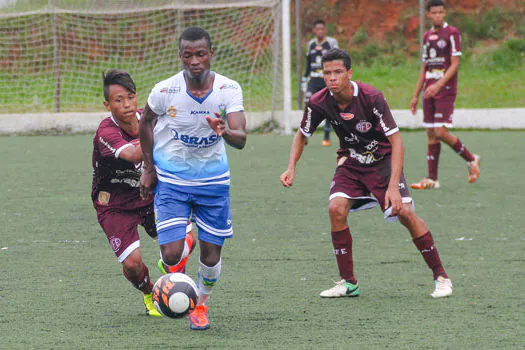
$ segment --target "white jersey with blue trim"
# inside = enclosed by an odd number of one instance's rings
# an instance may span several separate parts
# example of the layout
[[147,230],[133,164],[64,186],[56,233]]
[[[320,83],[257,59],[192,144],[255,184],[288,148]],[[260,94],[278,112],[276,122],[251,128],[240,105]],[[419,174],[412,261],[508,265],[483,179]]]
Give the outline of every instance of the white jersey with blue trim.
[[153,89],[148,99],[148,104],[151,109],[158,117],[154,130],[154,137],[153,158],[159,181],[183,187],[190,192],[199,192],[199,188],[215,185],[224,188],[229,188],[230,178],[229,166],[223,139],[213,131],[205,117],[216,118],[215,113],[219,114],[223,119],[230,112],[244,111],[242,89],[237,82],[214,72],[214,81],[212,89],[208,94],[201,98],[195,97],[189,91],[182,71],[172,77],[157,84]]

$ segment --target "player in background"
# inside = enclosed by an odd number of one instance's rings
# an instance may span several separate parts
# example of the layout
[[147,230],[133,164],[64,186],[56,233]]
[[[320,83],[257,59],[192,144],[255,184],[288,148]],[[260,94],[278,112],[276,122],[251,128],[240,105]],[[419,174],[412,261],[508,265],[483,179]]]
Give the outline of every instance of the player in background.
[[199,296],[197,307],[190,315],[190,329],[202,330],[210,328],[206,303],[221,273],[221,252],[225,239],[233,236],[229,194],[230,174],[225,144],[241,149],[245,146],[247,135],[241,87],[237,82],[210,70],[214,51],[208,31],[196,27],[184,30],[179,39],[179,57],[183,65],[183,71],[157,84],[151,92],[140,123],[140,139],[144,156],[144,170],[141,180],[141,195],[145,198],[150,198],[154,190],[158,237],[162,259],[166,265],[176,265],[187,256],[190,249],[184,239],[186,223],[190,217],[197,223],[200,257],[197,283]]
[[[326,87],[323,77],[321,61],[323,54],[329,49],[338,47],[338,43],[335,38],[326,36],[327,32],[324,20],[316,20],[312,31],[316,38],[309,40],[306,53],[306,71],[302,79],[303,83],[303,90],[305,94],[304,102],[306,106],[312,95],[317,92]],[[322,146],[331,146],[330,135],[331,126],[326,122],[324,130],[324,138],[322,142]]]
[[330,187],[329,202],[329,211],[332,241],[341,279],[335,286],[322,292],[320,297],[355,297],[360,295],[360,287],[353,270],[352,238],[347,221],[348,212],[369,209],[379,204],[387,221],[398,219],[408,230],[416,247],[433,273],[435,288],[431,294],[433,298],[445,297],[452,294],[452,284],[443,267],[431,233],[424,221],[416,215],[403,173],[404,143],[387,103],[381,92],[369,85],[351,80],[353,74],[350,56],[342,49],[330,49],[323,57],[323,74],[327,87],[313,96],[306,107],[301,125],[293,140],[287,169],[280,177],[281,183],[286,187],[293,186],[296,170],[296,165],[302,154],[306,139],[312,135],[324,118],[331,122],[340,142],[335,173]]
[[422,63],[416,87],[410,106],[412,114],[416,113],[420,93],[423,89],[423,111],[424,117],[423,122],[428,138],[428,150],[427,154],[428,176],[410,186],[415,189],[426,189],[439,188],[438,173],[438,165],[442,142],[446,143],[460,156],[465,160],[469,171],[468,181],[472,183],[476,182],[480,175],[480,156],[471,153],[461,141],[449,131],[453,124],[454,103],[457,95],[457,83],[461,52],[461,40],[459,30],[445,22],[446,10],[444,0],[429,0],[426,7],[426,16],[432,23],[432,28],[424,34],[424,44],[422,56]]
[[[137,228],[140,224],[151,238],[157,238],[152,199],[144,200],[140,198],[139,186],[142,169],[142,153],[138,138],[138,131],[140,114],[137,110],[136,89],[134,82],[127,72],[118,70],[109,70],[103,77],[104,105],[112,115],[101,122],[94,137],[92,162],[93,170],[92,200],[97,213],[97,219],[122,267],[124,276],[139,290],[144,293],[144,302],[147,314],[151,316],[162,316],[154,307],[151,292],[153,287],[148,270],[141,257],[139,234]],[[192,232],[187,235],[192,238]],[[182,270],[185,266],[179,266]]]

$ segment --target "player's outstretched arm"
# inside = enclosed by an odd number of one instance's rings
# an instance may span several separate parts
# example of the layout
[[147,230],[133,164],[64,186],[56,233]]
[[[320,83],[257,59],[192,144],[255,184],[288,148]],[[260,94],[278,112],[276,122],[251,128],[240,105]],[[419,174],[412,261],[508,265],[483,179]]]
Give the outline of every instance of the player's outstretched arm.
[[125,148],[120,152],[119,157],[119,158],[135,164],[136,163],[140,162],[143,160],[143,156],[141,148],[139,139],[136,139],[130,142],[131,146]]
[[148,104],[145,105],[139,125],[139,134],[144,163],[143,172],[140,182],[140,193],[142,198],[145,199],[150,198],[157,181],[157,177],[154,166],[153,159],[153,144],[154,138],[153,129],[158,116],[151,110]]
[[280,179],[281,182],[284,187],[290,187],[293,185],[295,174],[296,165],[300,158],[304,149],[305,143],[306,145],[307,137],[299,129],[293,139],[293,140],[290,152],[288,167],[286,171],[281,174]]
[[215,113],[216,118],[206,117],[206,118],[211,128],[231,146],[238,149],[243,149],[246,143],[247,138],[246,127],[246,119],[243,111],[238,111],[227,114],[227,126],[225,120],[217,113]]

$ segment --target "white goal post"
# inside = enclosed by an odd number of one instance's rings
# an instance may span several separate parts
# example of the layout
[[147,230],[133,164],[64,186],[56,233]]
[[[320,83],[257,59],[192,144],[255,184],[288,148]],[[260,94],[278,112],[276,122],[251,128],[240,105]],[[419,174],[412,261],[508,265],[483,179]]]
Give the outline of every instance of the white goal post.
[[103,112],[102,72],[117,68],[129,71],[138,88],[139,105],[144,105],[150,90],[155,83],[176,73],[181,67],[178,57],[178,37],[183,30],[191,26],[201,26],[210,33],[215,52],[212,69],[238,81],[243,88],[246,112],[268,112],[271,120],[290,133],[291,90],[290,47],[290,0],[117,0],[111,1],[89,0],[2,0],[0,6],[0,113]]

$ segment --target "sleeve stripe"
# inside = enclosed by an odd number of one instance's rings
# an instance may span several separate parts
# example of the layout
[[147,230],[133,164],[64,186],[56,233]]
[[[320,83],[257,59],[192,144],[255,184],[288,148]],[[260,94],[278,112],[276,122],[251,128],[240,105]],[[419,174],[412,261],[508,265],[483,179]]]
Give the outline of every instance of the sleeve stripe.
[[115,153],[115,158],[117,158],[118,159],[121,152],[126,148],[130,146],[132,146],[131,142],[126,144],[117,149]]
[[386,135],[387,137],[395,133],[399,132],[399,128],[397,127],[393,129],[392,129],[385,133],[385,137]]

